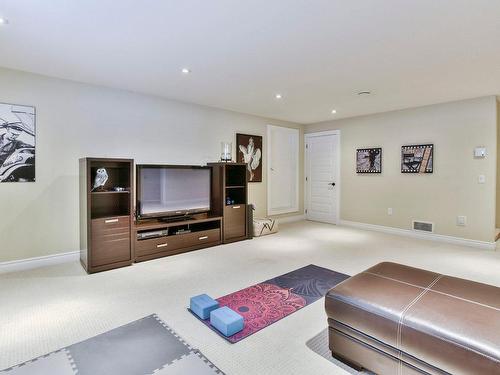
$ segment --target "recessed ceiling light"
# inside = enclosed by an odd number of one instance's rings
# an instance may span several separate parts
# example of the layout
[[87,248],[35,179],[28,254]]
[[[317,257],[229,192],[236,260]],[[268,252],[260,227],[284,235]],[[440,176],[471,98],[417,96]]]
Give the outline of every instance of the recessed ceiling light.
[[180,71],[184,74],[188,74],[191,73],[191,70],[187,68],[184,68]]
[[278,99],[282,99],[282,95],[278,93],[278,94],[275,95],[275,98]]
[[331,112],[332,114],[336,114],[337,112],[334,108]]
[[363,91],[361,91],[357,93],[357,95],[362,96],[366,95],[370,95],[371,93],[371,91],[365,90]]
[[3,25],[8,23],[8,20],[4,18],[1,18],[0,16],[0,25]]

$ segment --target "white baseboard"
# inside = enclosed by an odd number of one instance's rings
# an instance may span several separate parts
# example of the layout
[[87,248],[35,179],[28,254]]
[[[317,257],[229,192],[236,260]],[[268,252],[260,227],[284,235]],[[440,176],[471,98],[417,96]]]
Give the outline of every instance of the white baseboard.
[[274,217],[272,218],[276,219],[279,224],[289,223],[294,222],[301,221],[306,219],[306,217],[303,213],[302,215],[296,215],[281,217]]
[[63,253],[45,256],[17,260],[4,262],[0,262],[0,274],[4,273],[20,271],[26,270],[52,265],[76,261],[78,261],[80,257],[80,251],[73,251],[71,252]]
[[341,220],[339,225],[347,226],[355,228],[375,231],[397,235],[421,239],[430,240],[447,243],[471,247],[488,250],[496,250],[496,243],[462,238],[432,233],[428,233],[405,229],[384,226],[351,221]]

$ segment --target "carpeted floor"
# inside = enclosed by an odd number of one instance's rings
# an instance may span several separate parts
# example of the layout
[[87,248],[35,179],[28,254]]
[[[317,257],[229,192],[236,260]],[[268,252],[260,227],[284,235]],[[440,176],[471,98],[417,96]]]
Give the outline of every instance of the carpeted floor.
[[366,371],[361,372],[356,370],[352,368],[340,361],[332,357],[331,352],[329,348],[328,341],[328,328],[326,328],[320,332],[305,343],[307,347],[318,355],[330,362],[334,365],[343,369],[349,373],[353,375],[372,375],[373,373]]
[[298,222],[281,226],[279,234],[147,262],[130,267],[93,275],[86,275],[77,262],[18,273],[0,275],[0,368],[5,368],[86,339],[154,313],[163,318],[181,337],[198,349],[227,374],[233,375],[264,374],[350,374],[343,368],[322,357],[307,347],[305,343],[327,327],[323,303],[319,300],[233,346],[221,339],[217,334],[200,326],[186,309],[190,296],[202,293],[221,296],[309,264],[314,264],[347,274],[354,274],[382,261],[393,261],[500,286],[500,253],[335,226],[310,222]]

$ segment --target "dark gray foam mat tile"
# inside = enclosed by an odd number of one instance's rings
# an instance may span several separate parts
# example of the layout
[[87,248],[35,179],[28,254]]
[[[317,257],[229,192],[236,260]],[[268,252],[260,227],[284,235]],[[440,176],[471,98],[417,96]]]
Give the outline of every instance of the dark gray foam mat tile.
[[113,374],[128,375],[147,374],[190,353],[190,347],[182,341],[155,316],[152,315],[112,330],[79,343],[72,345],[67,348],[72,357],[78,371],[78,375],[106,375]]

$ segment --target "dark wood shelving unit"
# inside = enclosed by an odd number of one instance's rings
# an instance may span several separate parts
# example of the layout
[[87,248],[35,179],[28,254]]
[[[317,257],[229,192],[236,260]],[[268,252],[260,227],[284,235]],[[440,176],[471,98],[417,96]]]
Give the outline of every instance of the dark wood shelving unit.
[[[83,158],[79,160],[80,166],[80,255],[81,263],[88,273],[92,273],[125,266],[132,264],[131,230],[133,221],[133,159]],[[102,190],[92,191],[94,180],[98,168],[106,168],[108,179]],[[114,187],[123,187],[126,191],[114,191]]]
[[[223,221],[222,242],[227,243],[243,240],[248,238],[247,212],[248,208],[248,186],[246,164],[242,163],[224,163],[209,163],[208,165],[212,167],[212,208],[213,214],[222,216]],[[228,198],[232,201],[229,205],[227,202]]]

